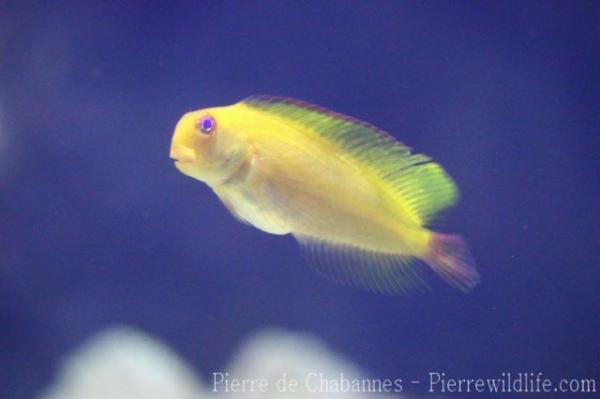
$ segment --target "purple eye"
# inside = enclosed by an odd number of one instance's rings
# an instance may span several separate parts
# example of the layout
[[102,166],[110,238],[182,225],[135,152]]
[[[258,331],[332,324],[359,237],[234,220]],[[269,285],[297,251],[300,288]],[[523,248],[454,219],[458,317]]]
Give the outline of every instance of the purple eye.
[[212,116],[208,115],[204,117],[199,121],[198,126],[199,127],[201,132],[205,134],[210,134],[214,131],[216,127],[216,122],[215,120]]

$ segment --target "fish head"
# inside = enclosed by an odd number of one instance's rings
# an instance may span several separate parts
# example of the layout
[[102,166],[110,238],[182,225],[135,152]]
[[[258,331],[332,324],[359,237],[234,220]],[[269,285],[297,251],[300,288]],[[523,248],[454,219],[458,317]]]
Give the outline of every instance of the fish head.
[[170,156],[175,162],[177,169],[186,175],[205,182],[210,186],[214,186],[226,180],[238,170],[245,160],[249,151],[248,142],[244,131],[237,122],[237,118],[231,107],[215,107],[189,112],[182,116],[175,128],[170,149]]

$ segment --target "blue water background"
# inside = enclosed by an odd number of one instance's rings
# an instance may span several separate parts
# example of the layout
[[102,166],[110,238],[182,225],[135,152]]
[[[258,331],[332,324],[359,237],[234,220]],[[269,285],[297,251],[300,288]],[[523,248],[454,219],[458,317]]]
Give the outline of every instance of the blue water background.
[[[317,335],[331,347],[382,378],[426,379],[428,372],[438,370],[457,377],[497,376],[502,372],[540,371],[550,378],[599,377],[600,163],[600,4],[592,1],[532,2],[359,1],[165,2],[7,1],[0,6],[0,398],[31,398],[51,381],[59,359],[97,330],[119,323],[136,326],[166,341],[204,376],[223,368],[244,338],[264,327],[276,326]],[[306,267],[292,238],[268,235],[234,220],[205,185],[179,174],[168,157],[171,134],[180,115],[192,109],[230,104],[257,92],[297,97],[370,121],[444,165],[462,190],[461,202],[447,216],[439,230],[463,234],[470,243],[482,276],[481,284],[467,296],[433,277],[431,293],[406,297],[388,297],[330,284]]]

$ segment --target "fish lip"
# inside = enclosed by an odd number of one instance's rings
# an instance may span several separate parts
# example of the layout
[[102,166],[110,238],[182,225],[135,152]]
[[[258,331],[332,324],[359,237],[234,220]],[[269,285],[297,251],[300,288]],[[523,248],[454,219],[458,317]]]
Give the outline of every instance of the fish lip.
[[174,165],[189,165],[193,163],[193,161],[189,160],[180,159],[172,158],[174,162]]
[[191,151],[183,149],[171,149],[169,156],[171,159],[175,161],[175,163],[188,164],[193,163],[196,159],[196,158]]
[[185,156],[190,154],[181,154],[181,152],[171,151],[170,155],[169,153],[169,158],[171,158],[175,163],[176,164],[189,164],[193,163],[196,159],[195,157],[189,156]]

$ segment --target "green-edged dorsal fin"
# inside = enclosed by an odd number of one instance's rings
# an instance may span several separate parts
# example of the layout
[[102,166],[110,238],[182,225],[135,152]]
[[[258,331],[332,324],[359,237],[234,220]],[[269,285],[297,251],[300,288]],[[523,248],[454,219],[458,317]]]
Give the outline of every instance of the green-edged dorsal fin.
[[358,161],[375,172],[382,182],[391,192],[398,205],[410,213],[418,224],[425,225],[432,221],[435,214],[455,203],[459,195],[456,186],[441,166],[422,154],[411,154],[411,149],[396,140],[389,134],[366,122],[297,99],[260,95],[247,98],[241,101],[247,105],[294,121],[301,124],[321,137],[335,144],[346,154]]

